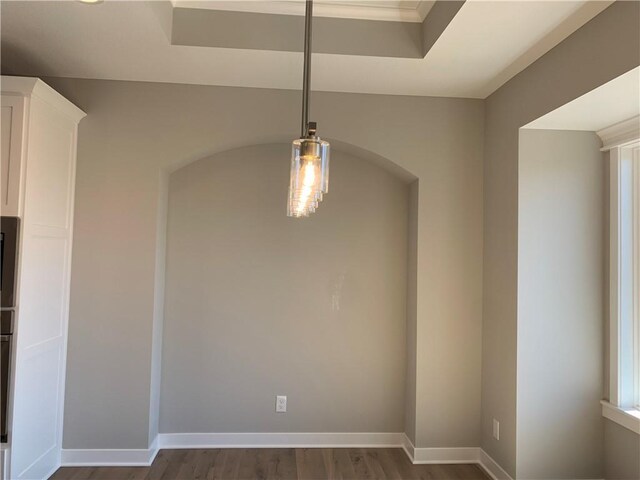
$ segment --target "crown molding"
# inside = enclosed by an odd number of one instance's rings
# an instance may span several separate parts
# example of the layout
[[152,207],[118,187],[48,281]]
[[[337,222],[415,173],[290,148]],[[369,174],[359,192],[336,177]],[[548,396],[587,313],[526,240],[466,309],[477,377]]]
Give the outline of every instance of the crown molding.
[[633,117],[605,128],[598,131],[596,133],[601,139],[603,143],[602,151],[607,151],[613,148],[637,141],[640,139],[640,116]]
[[35,77],[29,77],[7,76],[3,75],[0,80],[0,88],[3,94],[12,94],[27,97],[36,97],[60,111],[76,123],[86,116],[84,112],[40,79]]
[[[399,7],[374,1],[366,2],[350,2],[346,0],[330,1],[325,1],[314,2],[314,16],[324,17],[417,23],[422,22],[436,1],[430,0],[420,0],[415,3],[407,1],[407,6]],[[232,0],[170,0],[174,8],[185,8],[234,11],[269,14],[292,15],[304,16],[305,0],[277,0],[269,1],[251,0],[239,2]]]
[[420,18],[420,22],[423,22],[436,2],[436,0],[420,0],[416,7],[416,11],[418,12],[418,17]]

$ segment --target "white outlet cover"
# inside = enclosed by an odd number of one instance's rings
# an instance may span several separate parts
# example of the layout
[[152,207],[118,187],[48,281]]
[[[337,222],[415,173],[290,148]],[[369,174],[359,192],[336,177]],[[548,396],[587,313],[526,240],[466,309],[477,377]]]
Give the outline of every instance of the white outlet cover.
[[497,440],[499,440],[500,432],[500,426],[499,422],[495,419],[493,419],[493,437]]
[[287,397],[285,396],[276,396],[276,412],[279,413],[285,413],[287,410]]

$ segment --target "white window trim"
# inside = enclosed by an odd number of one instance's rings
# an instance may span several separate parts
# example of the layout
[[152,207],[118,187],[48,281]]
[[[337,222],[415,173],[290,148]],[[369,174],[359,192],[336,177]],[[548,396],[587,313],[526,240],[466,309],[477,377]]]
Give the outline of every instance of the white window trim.
[[633,190],[634,196],[633,200],[634,210],[633,226],[634,250],[633,280],[634,300],[634,332],[635,336],[634,355],[635,368],[634,389],[634,405],[636,409],[640,411],[640,138],[637,144],[633,151],[633,156],[632,161],[633,167]]
[[602,399],[601,403],[602,405],[602,415],[610,420],[615,422],[639,435],[640,435],[640,411],[633,408],[624,409],[614,405]]
[[[610,152],[610,302],[609,330],[610,342],[609,375],[609,401],[602,400],[602,415],[640,435],[640,368],[634,367],[632,379],[621,379],[621,323],[622,319],[620,305],[623,300],[623,293],[620,288],[622,275],[628,273],[619,268],[621,255],[629,255],[630,251],[621,252],[619,248],[622,224],[620,216],[622,202],[632,201],[634,214],[632,229],[634,239],[640,239],[640,154],[638,148],[640,144],[640,117],[636,117],[597,132],[604,144],[602,150]],[[633,250],[632,280],[633,324],[632,339],[634,343],[634,366],[640,365],[640,295],[636,295],[640,290],[640,242],[634,240],[627,247]],[[622,185],[622,169],[632,169],[632,190],[634,198],[622,197],[629,194],[629,184]]]

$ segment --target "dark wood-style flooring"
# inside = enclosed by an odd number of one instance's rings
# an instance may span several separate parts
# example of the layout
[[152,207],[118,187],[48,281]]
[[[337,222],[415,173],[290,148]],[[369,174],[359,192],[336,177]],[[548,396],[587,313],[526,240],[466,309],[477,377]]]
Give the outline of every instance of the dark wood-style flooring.
[[403,450],[398,448],[338,448],[334,449],[307,448],[303,449],[201,449],[161,450],[150,467],[62,467],[49,480],[263,480],[271,479],[286,480],[348,480],[370,479],[391,480],[490,480],[489,476],[477,465],[412,465]]

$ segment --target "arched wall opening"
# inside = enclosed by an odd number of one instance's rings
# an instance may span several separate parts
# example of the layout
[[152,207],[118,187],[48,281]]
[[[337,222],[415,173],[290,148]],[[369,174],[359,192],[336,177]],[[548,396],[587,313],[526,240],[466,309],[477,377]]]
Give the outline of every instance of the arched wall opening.
[[[405,432],[405,415],[415,402],[411,363],[415,364],[415,352],[407,338],[415,328],[415,293],[417,196],[415,177],[385,159],[340,142],[333,142],[330,191],[314,216],[299,221],[285,216],[290,144],[278,143],[242,147],[217,153],[172,171],[168,183],[166,265],[159,420],[159,433],[238,432]],[[288,395],[288,413],[275,414],[275,395]]]

